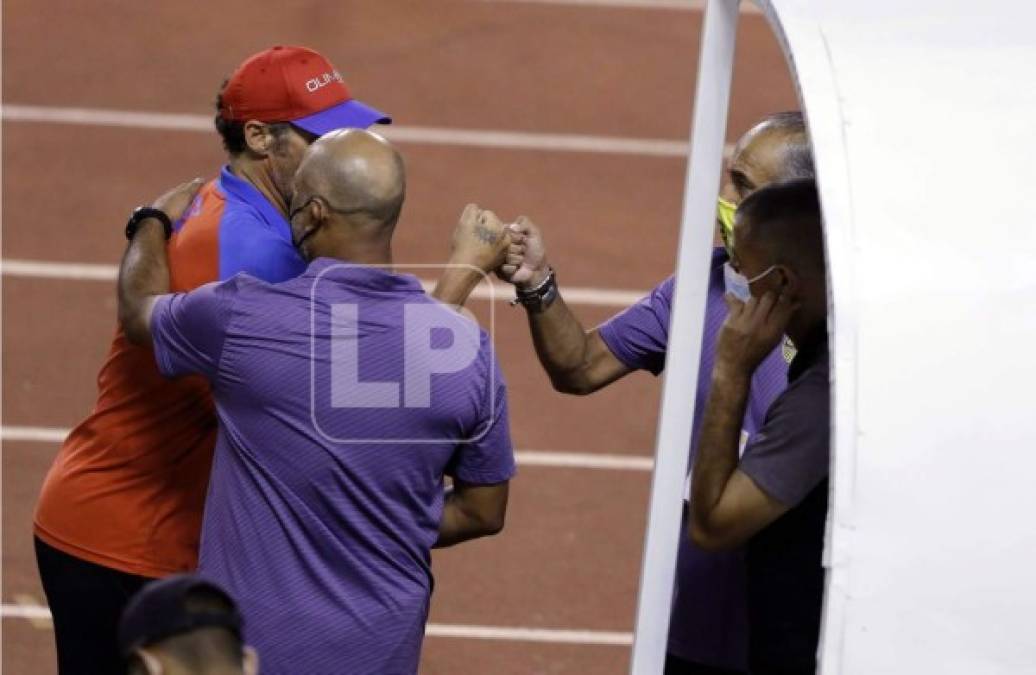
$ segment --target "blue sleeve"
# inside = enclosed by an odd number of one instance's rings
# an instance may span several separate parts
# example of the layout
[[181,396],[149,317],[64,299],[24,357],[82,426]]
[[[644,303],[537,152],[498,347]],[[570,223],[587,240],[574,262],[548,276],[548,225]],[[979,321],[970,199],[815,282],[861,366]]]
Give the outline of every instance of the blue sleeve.
[[647,296],[598,327],[598,332],[613,355],[627,367],[637,370],[647,370],[657,376],[664,369],[670,319],[671,307],[675,278],[669,277],[659,285]]
[[499,364],[488,345],[488,338],[483,334],[483,353],[488,361],[487,374],[478,422],[470,442],[460,445],[451,461],[446,473],[466,483],[481,485],[497,484],[509,480],[516,472],[512,441],[510,435],[506,385]]
[[236,283],[232,280],[224,283],[210,283],[191,292],[166,295],[159,298],[154,306],[151,319],[151,331],[156,361],[160,371],[166,377],[177,377],[189,374],[202,374],[212,380],[217,374],[227,327],[230,319]]
[[220,280],[228,279],[242,272],[271,283],[277,283],[298,277],[305,269],[306,265],[290,241],[283,234],[272,229],[257,216],[244,212],[226,216],[220,227],[219,264]]

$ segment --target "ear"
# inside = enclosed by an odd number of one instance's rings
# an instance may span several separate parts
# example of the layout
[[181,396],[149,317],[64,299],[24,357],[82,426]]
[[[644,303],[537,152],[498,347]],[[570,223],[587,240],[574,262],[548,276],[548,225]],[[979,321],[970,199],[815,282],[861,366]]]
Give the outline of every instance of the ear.
[[257,652],[250,644],[243,647],[243,671],[244,675],[258,675],[259,671],[259,657]]
[[314,198],[308,207],[314,222],[320,223],[326,220],[330,214],[326,202],[321,198]]
[[802,284],[802,278],[794,269],[785,265],[778,265],[773,273],[777,276],[777,282],[780,287],[781,293],[787,293],[788,297],[795,298]]
[[244,139],[249,150],[258,155],[262,156],[266,156],[272,148],[273,142],[273,135],[268,124],[254,120],[248,120],[244,126]]

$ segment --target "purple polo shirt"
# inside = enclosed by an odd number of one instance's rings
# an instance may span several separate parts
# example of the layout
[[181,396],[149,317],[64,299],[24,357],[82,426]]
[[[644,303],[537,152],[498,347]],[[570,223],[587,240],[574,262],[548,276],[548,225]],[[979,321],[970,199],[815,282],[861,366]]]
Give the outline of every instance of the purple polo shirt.
[[[415,673],[433,584],[429,551],[436,540],[443,507],[444,474],[474,484],[494,484],[510,479],[515,469],[509,433],[505,384],[487,335],[462,315],[426,296],[416,277],[319,258],[298,278],[273,285],[243,274],[189,293],[161,297],[151,320],[156,362],[167,377],[201,372],[212,382],[220,426],[204,516],[199,572],[228,589],[240,604],[245,621],[245,638],[261,653],[263,673]],[[441,363],[439,352],[461,351],[463,358]]]
[[[682,659],[701,664],[738,670],[747,670],[748,636],[745,588],[746,576],[743,550],[707,553],[694,545],[687,532],[685,519],[679,547],[668,646],[668,651]],[[629,368],[649,371],[657,375],[664,369],[675,278],[670,277],[657,286],[648,296],[600,326],[597,330],[612,353]],[[722,247],[713,249],[705,310],[705,322],[693,421],[690,460],[692,465],[700,431],[701,422],[710,387],[716,340],[727,313],[724,297],[723,265],[728,259]],[[742,439],[749,437],[761,428],[770,405],[785,388],[788,368],[779,346],[763,362],[753,375],[743,427]]]

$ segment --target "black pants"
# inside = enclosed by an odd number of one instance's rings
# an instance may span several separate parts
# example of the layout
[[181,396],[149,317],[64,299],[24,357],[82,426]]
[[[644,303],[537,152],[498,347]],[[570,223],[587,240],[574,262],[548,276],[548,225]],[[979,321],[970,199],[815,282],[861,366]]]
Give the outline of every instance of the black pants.
[[39,572],[53,619],[60,675],[115,675],[124,672],[125,667],[118,648],[117,631],[119,618],[129,599],[144,585],[153,579],[125,573],[83,560],[58,550],[35,538],[35,548]]
[[686,661],[670,653],[667,653],[664,670],[664,675],[745,675],[739,671],[704,665]]

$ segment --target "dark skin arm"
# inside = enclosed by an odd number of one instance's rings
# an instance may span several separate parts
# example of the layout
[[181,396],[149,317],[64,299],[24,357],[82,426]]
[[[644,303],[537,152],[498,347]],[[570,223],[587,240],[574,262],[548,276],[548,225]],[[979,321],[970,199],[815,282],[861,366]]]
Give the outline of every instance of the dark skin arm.
[[[489,273],[503,263],[510,240],[504,225],[492,211],[484,210],[474,204],[467,204],[452,235],[450,259],[431,295],[444,303],[462,307],[473,290],[488,277]],[[472,539],[496,534],[503,528],[507,504],[509,483],[505,482],[493,485],[475,485],[454,479],[452,488],[446,490],[443,513],[435,548],[444,548]]]
[[[590,394],[627,375],[631,370],[614,356],[596,329],[587,331],[560,296],[544,311],[528,311],[528,321],[537,357],[558,392],[580,395]],[[523,215],[510,228],[511,239],[506,262],[499,270],[500,276],[521,288],[535,288],[545,280],[550,269],[546,256],[544,242],[538,227]]]
[[439,548],[448,547],[475,538],[497,534],[501,531],[504,525],[508,494],[509,483],[505,482],[493,485],[474,485],[455,480],[452,488],[446,491],[443,513],[439,528],[439,535],[434,547]]
[[690,510],[691,515],[690,534],[695,543],[707,550],[724,550],[738,547],[786,512],[788,507],[771,497],[756,485],[749,476],[738,470],[738,446],[752,373],[780,340],[794,307],[783,294],[780,298],[769,292],[744,304],[727,296],[730,311],[717,339],[716,358],[709,397],[703,416],[702,429],[692,475]]
[[560,295],[547,309],[541,312],[527,311],[529,326],[537,356],[556,391],[577,395],[587,395],[598,391],[632,371],[615,357],[595,328],[587,332],[579,320],[571,311]]
[[[150,321],[155,302],[158,297],[169,292],[169,273],[164,228],[159,220],[151,218],[141,222],[133,239],[128,245],[121,263],[117,287],[118,303],[118,319],[128,339],[138,345],[151,345]],[[192,201],[202,184],[200,178],[180,185],[167,192],[153,202],[152,207],[163,211],[174,222],[179,219]]]
[[[453,252],[450,259],[451,266],[443,272],[432,295],[445,303],[461,306],[490,270],[498,270],[500,277],[522,288],[533,288],[545,279],[549,270],[539,229],[524,216],[506,230],[492,212],[483,211],[473,204],[467,206],[453,235]],[[530,330],[538,358],[558,392],[582,395],[591,393],[632,372],[613,355],[595,329],[588,332],[559,296],[544,312],[528,313]]]

